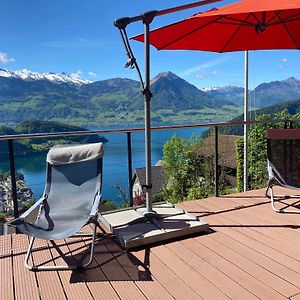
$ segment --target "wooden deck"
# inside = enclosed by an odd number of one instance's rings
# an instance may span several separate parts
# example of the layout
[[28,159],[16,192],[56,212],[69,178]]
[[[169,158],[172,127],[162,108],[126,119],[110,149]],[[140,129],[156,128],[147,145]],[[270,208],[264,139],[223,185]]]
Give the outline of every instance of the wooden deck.
[[[300,215],[278,214],[272,211],[269,200],[264,197],[264,189],[229,196],[181,203],[181,207],[199,216],[210,223],[211,232],[205,235],[193,237],[135,252],[124,252],[114,241],[112,237],[103,237],[98,240],[95,250],[95,258],[91,267],[84,271],[64,271],[30,272],[23,267],[24,254],[28,245],[27,236],[20,235],[0,236],[0,299],[131,299],[282,299],[300,300]],[[32,258],[36,264],[59,264],[63,261],[61,251],[68,260],[80,259],[81,255],[87,246],[87,238],[71,238],[58,244],[59,250],[50,243],[41,241],[37,243]]]

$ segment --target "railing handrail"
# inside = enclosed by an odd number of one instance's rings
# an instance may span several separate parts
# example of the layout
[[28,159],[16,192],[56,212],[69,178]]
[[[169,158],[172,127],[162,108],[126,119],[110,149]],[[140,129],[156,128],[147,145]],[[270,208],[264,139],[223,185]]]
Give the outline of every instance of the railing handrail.
[[[139,127],[137,128],[114,129],[102,130],[90,130],[82,131],[60,132],[42,133],[22,134],[4,135],[0,135],[0,141],[3,140],[29,139],[59,137],[76,136],[102,134],[128,133],[145,131],[143,127]],[[151,127],[151,130],[155,131],[164,130],[181,129],[211,127],[234,126],[240,125],[263,124],[269,123],[290,122],[300,122],[300,119],[274,119],[270,120],[263,120],[241,121],[225,122],[209,123],[205,123],[185,125],[175,125],[163,126]]]

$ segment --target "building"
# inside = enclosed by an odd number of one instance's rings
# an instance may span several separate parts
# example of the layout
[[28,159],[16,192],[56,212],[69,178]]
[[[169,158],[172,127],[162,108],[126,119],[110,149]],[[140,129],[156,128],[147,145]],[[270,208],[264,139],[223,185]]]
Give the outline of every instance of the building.
[[[152,177],[152,195],[153,197],[162,191],[163,185],[164,187],[163,167],[161,163],[161,161],[159,161],[156,165],[151,167]],[[143,196],[143,187],[146,183],[146,168],[138,168],[134,170],[133,179],[133,196],[134,200],[135,198]]]
[[[236,146],[236,141],[241,137],[234,135],[218,135],[218,161],[222,171],[226,174],[226,177],[230,183],[230,187],[236,187],[236,173],[237,169]],[[215,136],[210,136],[203,141],[199,147],[195,150],[198,155],[207,158],[213,158],[215,151]]]

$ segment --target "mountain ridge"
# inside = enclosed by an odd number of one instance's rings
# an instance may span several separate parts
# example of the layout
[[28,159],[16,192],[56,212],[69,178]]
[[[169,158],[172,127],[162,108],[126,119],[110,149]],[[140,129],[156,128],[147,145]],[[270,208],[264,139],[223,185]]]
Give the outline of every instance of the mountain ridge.
[[[143,124],[144,111],[144,100],[141,91],[141,86],[138,81],[126,78],[114,78],[98,81],[77,84],[72,81],[64,79],[65,74],[42,73],[50,74],[48,78],[32,73],[30,78],[26,77],[28,73],[26,69],[22,74],[1,69],[0,74],[0,124],[13,125],[29,119],[38,118],[42,120],[62,121],[71,124],[83,125],[106,124]],[[230,86],[209,88],[203,91],[170,71],[160,73],[151,80],[151,90],[153,95],[151,103],[152,119],[155,124],[168,123],[193,123],[222,121],[227,120],[240,113],[243,99],[244,89],[240,87]],[[258,107],[286,100],[300,99],[300,81],[295,78],[289,78],[285,80],[268,83],[263,83],[250,92],[250,102],[254,96],[257,104],[259,99],[260,105],[252,105]],[[56,81],[57,76],[62,80]]]

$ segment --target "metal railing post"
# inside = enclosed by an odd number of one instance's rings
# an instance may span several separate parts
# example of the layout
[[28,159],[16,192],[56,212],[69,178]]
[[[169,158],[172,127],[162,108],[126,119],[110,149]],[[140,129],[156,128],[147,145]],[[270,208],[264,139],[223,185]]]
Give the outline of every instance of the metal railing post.
[[133,206],[133,193],[132,189],[133,185],[132,178],[132,156],[131,139],[131,132],[127,132],[127,146],[128,164],[128,178],[129,196],[129,202],[130,206]]
[[15,172],[14,151],[13,146],[13,140],[8,140],[8,145],[9,159],[10,167],[11,185],[11,196],[13,201],[14,209],[14,217],[16,218],[20,217],[19,216],[18,204],[17,195],[16,179]]
[[218,158],[218,128],[217,125],[214,129],[215,133],[215,145],[214,162],[214,170],[215,188],[215,196],[218,197],[219,195],[219,175]]

